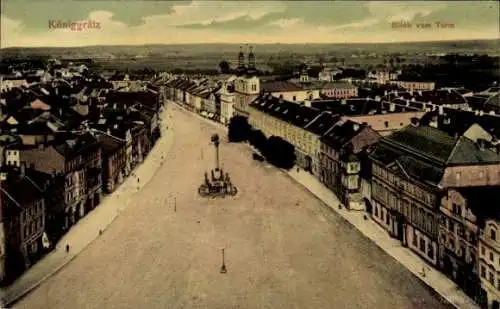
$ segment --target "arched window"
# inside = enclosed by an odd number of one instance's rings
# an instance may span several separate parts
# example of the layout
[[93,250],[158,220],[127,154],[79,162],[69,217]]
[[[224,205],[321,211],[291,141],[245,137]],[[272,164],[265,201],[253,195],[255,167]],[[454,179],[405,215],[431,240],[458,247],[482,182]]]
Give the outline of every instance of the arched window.
[[490,238],[495,241],[496,241],[496,230],[492,228],[490,230]]

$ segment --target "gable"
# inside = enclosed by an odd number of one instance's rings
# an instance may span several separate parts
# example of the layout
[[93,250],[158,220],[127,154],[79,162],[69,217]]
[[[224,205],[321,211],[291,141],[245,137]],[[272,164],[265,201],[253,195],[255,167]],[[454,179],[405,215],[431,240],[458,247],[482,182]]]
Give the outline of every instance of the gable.
[[452,190],[449,191],[449,197],[452,203],[454,203],[458,205],[466,205],[464,197],[457,191],[452,189]]
[[16,125],[20,123],[12,116],[10,116],[6,121],[7,123],[11,125]]

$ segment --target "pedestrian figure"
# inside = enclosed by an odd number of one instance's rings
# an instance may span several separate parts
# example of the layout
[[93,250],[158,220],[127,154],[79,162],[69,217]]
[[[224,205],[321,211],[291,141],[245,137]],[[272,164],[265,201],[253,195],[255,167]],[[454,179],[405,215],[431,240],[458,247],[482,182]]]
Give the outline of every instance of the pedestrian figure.
[[138,177],[137,180],[138,184],[140,181],[140,179]]
[[102,235],[102,230],[99,230],[99,235]]
[[426,275],[425,270],[425,266],[423,266],[422,269],[422,276],[425,277]]
[[70,248],[68,243],[66,246],[66,252],[69,252],[69,248]]

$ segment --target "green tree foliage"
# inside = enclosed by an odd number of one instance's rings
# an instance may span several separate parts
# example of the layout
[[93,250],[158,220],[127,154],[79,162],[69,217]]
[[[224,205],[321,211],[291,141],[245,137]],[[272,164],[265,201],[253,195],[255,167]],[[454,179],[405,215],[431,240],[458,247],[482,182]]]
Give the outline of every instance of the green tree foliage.
[[225,60],[224,60],[220,62],[219,65],[220,72],[223,74],[227,74],[231,73],[231,69],[229,63]]
[[295,165],[295,161],[296,159],[294,146],[286,141],[280,137],[275,136],[271,136],[267,141],[263,154],[267,161],[277,167],[289,170]]
[[249,143],[257,149],[262,153],[263,153],[267,143],[267,139],[263,132],[259,130],[257,130],[251,129],[249,135],[248,139]]
[[230,119],[228,130],[228,138],[229,142],[244,142],[248,140],[251,131],[251,127],[248,122],[247,118],[243,116],[235,116]]

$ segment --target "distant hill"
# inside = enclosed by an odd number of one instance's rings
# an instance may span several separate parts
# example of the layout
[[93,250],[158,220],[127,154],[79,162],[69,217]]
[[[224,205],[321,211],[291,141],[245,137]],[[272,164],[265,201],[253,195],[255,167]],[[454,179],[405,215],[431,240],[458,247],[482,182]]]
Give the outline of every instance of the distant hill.
[[[354,44],[350,43],[342,44],[253,44],[256,53],[265,54],[293,53],[298,54],[339,53],[362,52],[387,53],[445,53],[449,52],[466,53],[485,53],[489,54],[498,53],[500,45],[500,40],[472,40],[469,41],[410,42],[406,43],[364,43]],[[49,54],[59,58],[65,56],[72,57],[121,57],[141,55],[145,57],[150,56],[191,56],[199,54],[214,54],[221,55],[238,53],[241,44],[181,44],[177,45],[107,46],[63,47],[49,47],[31,48],[13,47],[0,49],[0,56]]]

